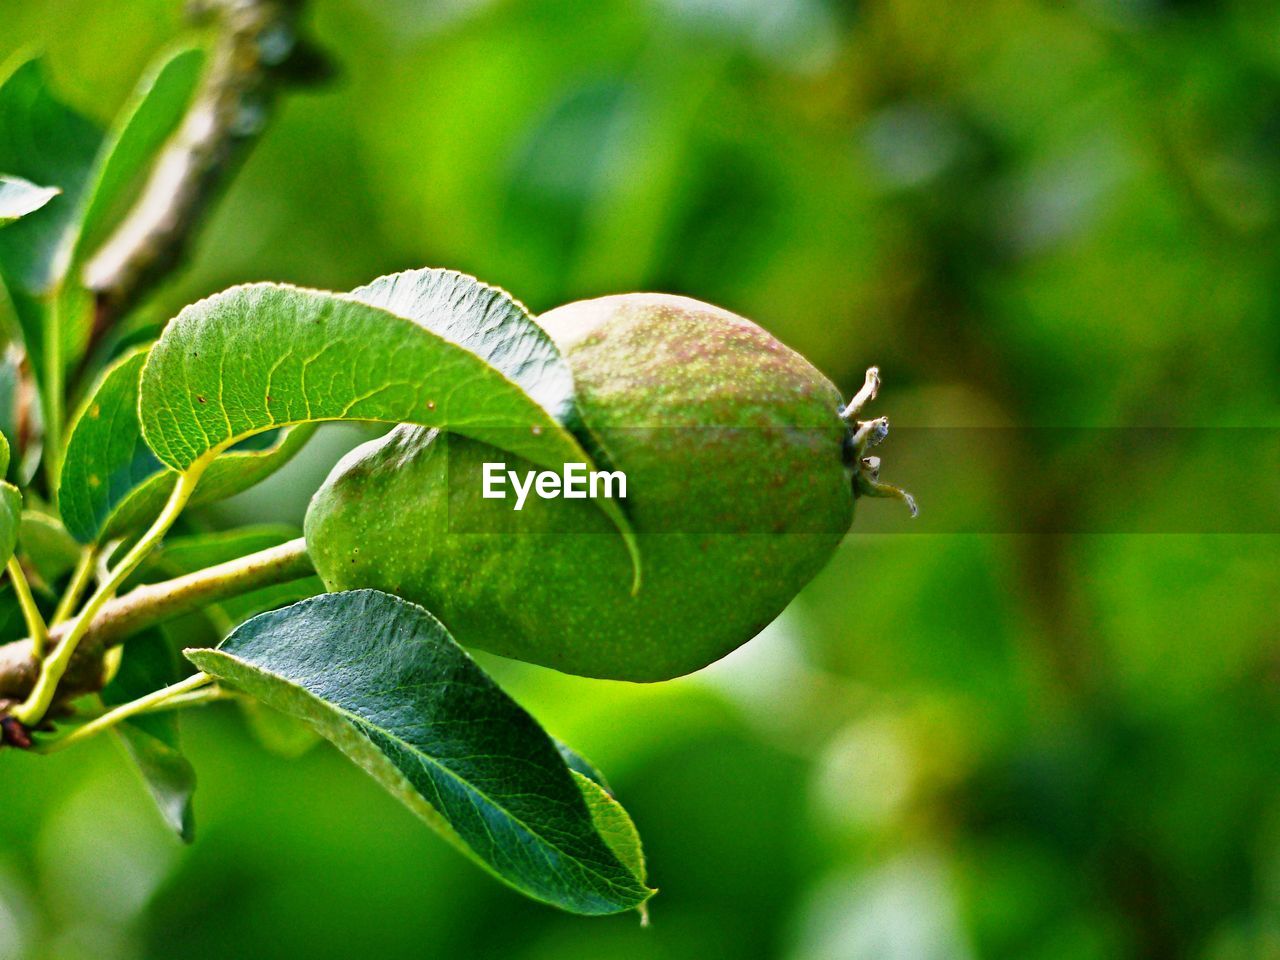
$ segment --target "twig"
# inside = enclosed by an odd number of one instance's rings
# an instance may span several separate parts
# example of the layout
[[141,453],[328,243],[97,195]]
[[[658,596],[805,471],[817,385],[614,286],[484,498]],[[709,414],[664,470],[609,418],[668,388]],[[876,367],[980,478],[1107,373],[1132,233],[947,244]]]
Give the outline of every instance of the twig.
[[[302,538],[168,581],[141,586],[103,605],[89,625],[67,667],[59,688],[59,697],[67,699],[101,689],[103,682],[101,654],[137,631],[197,610],[202,606],[272,585],[300,579],[315,573]],[[39,662],[33,658],[30,638],[0,646],[0,699],[18,700],[28,696],[38,678]],[[70,628],[68,623],[51,629],[51,640],[58,643]]]

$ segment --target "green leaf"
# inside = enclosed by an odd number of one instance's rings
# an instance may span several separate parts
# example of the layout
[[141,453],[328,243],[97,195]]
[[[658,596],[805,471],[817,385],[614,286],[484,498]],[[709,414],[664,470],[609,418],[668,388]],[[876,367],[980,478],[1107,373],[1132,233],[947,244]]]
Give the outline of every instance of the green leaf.
[[[0,479],[0,566],[6,565],[16,549],[22,506],[22,495],[16,487]],[[0,478],[7,470],[10,458],[10,448],[6,437],[0,433]]]
[[62,365],[69,369],[78,364],[91,340],[94,300],[83,275],[86,262],[121,219],[162,148],[179,125],[198,82],[205,55],[200,49],[186,49],[170,53],[145,76],[101,143],[77,214],[70,226],[66,244],[70,249],[67,269],[53,321],[57,323],[58,350]]
[[645,882],[647,869],[639,834],[629,814],[600,782],[575,770],[571,771],[591,814],[596,831],[605,841],[616,856],[641,883]]
[[[190,843],[194,837],[192,798],[196,783],[194,769],[181,751],[176,711],[165,711],[136,716],[117,725],[116,732],[143,779],[164,820],[184,842]],[[126,703],[182,679],[180,665],[172,649],[159,632],[151,630],[130,639],[125,647],[118,673],[102,694],[104,705],[111,706]]]
[[22,496],[18,488],[4,481],[0,481],[0,565],[6,564],[13,555],[17,545],[20,520],[22,512]]
[[296,528],[286,524],[257,524],[232,529],[167,537],[161,546],[150,555],[141,569],[147,580],[175,577],[216,565],[276,546],[298,537],[300,533]]
[[67,250],[103,137],[94,124],[59,101],[50,91],[39,61],[33,60],[21,64],[0,81],[0,170],[38,184],[59,188],[62,195],[52,198],[43,209],[0,231],[0,276],[8,290],[32,363],[32,370],[43,390],[50,388],[48,355],[61,356],[62,343],[51,336],[65,323],[83,325],[82,318],[63,318],[51,323],[50,299],[65,275],[69,259]]
[[0,170],[33,182],[59,188],[63,195],[52,200],[38,217],[30,217],[0,234],[0,266],[11,292],[37,297],[51,291],[61,279],[66,260],[60,255],[70,226],[76,221],[79,207],[91,175],[102,138],[97,128],[88,120],[65,105],[51,93],[40,62],[33,59],[18,66],[0,82]]
[[[157,459],[143,439],[137,415],[139,378],[150,348],[142,347],[127,353],[107,368],[77,413],[70,432],[59,482],[59,509],[70,533],[82,543],[92,543],[144,524],[156,515],[171,491],[177,475]],[[231,496],[259,482],[293,457],[314,431],[314,425],[303,425],[279,432],[265,447],[230,450],[217,460],[206,473],[192,501],[193,506]]]
[[137,383],[149,348],[143,347],[126,354],[106,369],[76,416],[68,441],[59,482],[58,503],[63,520],[72,536],[85,543],[94,542],[103,531],[113,510],[146,481],[164,472],[165,468],[142,439],[137,419]]
[[40,209],[61,192],[58,187],[40,187],[21,178],[0,175],[0,226],[4,226]]
[[204,51],[198,48],[185,48],[167,53],[144,77],[110,129],[98,154],[79,225],[73,268],[81,263],[87,254],[106,239],[106,235],[123,214],[167,141],[176,131],[195,92],[205,57]]
[[583,756],[561,741],[555,740],[556,746],[566,764],[572,771],[589,779],[612,796],[612,792],[602,772]]
[[27,509],[22,512],[20,521],[19,542],[24,553],[41,579],[46,585],[51,585],[74,568],[80,557],[81,547],[68,533],[61,522],[56,518],[39,510]]
[[0,643],[5,643],[23,638],[27,635],[27,628],[22,609],[11,583],[7,581],[0,585]]
[[[259,431],[290,424],[328,420],[366,420],[440,427],[481,440],[543,466],[559,469],[565,462],[592,462],[566,426],[573,409],[572,381],[561,376],[535,323],[514,300],[472,278],[450,271],[431,271],[439,276],[434,286],[419,273],[401,287],[387,277],[357,294],[415,311],[412,319],[346,295],[273,284],[254,284],[232,288],[184,309],[166,328],[143,368],[140,405],[144,436],[160,460],[183,472],[220,450]],[[639,572],[633,532],[615,500],[596,500],[625,538]],[[463,344],[487,343],[486,355],[503,365],[501,369]],[[488,338],[512,340],[516,345],[508,355]],[[543,384],[533,374],[553,370]]]
[[[611,813],[603,813],[598,796],[588,805],[581,786],[555,746],[534,720],[494,684],[426,610],[388,594],[366,590],[324,595],[247,621],[216,650],[188,650],[185,655],[203,670],[282,711],[307,721],[418,815],[503,880],[532,897],[583,914],[609,914],[640,906],[652,893],[614,850],[620,831]],[[611,837],[600,834],[596,819],[604,823]]]
[[[545,466],[585,455],[551,412],[482,358],[417,322],[344,295],[274,284],[253,284],[230,289],[184,309],[165,329],[143,371],[140,407],[145,438],[161,460],[180,472],[208,455],[256,432],[295,423],[328,420],[366,420],[443,427],[486,440]],[[459,312],[455,321],[464,328],[485,318]]]
[[504,291],[452,270],[420,269],[387,275],[351,292],[351,297],[406,318],[475,354],[523,389],[526,394],[561,423],[570,422],[573,412],[574,384],[569,364],[546,332],[531,317],[526,308]]

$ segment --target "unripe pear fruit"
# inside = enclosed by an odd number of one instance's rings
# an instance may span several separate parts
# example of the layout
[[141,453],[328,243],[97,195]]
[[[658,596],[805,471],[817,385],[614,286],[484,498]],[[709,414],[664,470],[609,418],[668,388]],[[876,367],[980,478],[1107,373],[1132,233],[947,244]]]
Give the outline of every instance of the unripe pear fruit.
[[512,499],[483,498],[482,464],[500,462],[521,474],[530,466],[483,442],[406,425],[349,453],[314,497],[306,519],[307,548],[329,590],[375,587],[420,603],[440,618],[462,644],[584,676],[654,682],[696,671],[757,635],[823,566],[852,522],[855,496],[908,496],[878,481],[878,460],[862,455],[887,429],[886,421],[851,421],[879,383],[873,368],[858,396],[846,406],[837,388],[807,361],[754,323],[717,307],[676,296],[633,293],[568,304],[538,318],[571,364],[577,390],[580,440],[600,466],[626,473],[626,510],[636,532],[643,569],[642,587],[632,594],[632,561],[613,523],[591,499],[527,499],[517,512]]

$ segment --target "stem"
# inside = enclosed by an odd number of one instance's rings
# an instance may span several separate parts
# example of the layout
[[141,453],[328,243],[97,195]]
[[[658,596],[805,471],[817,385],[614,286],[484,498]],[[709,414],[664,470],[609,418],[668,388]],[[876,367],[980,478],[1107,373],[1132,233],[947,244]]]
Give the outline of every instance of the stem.
[[167,701],[188,694],[205,686],[213,681],[212,677],[203,673],[197,673],[184,680],[109,710],[71,732],[66,736],[42,748],[42,752],[50,753],[59,751],[84,741],[136,715],[162,708],[168,705]]
[[[67,691],[77,695],[98,690],[103,684],[100,654],[140,630],[196,610],[202,606],[268,586],[297,580],[315,573],[302,538],[167,581],[141,586],[104,605],[83,637],[62,684]],[[38,664],[32,657],[30,639],[0,645],[0,699],[20,699],[29,693],[37,679]],[[66,624],[53,628],[50,639],[59,640],[71,628]]]
[[96,549],[91,545],[83,548],[77,565],[54,614],[52,625],[56,626],[67,621],[77,606],[85,589],[89,583],[95,569]]
[[54,698],[58,686],[78,645],[98,612],[162,538],[176,520],[189,499],[210,458],[194,464],[180,475],[167,503],[153,524],[121,561],[86,603],[52,653],[44,662],[35,686],[28,697],[12,714],[29,728],[42,720]]
[[49,638],[48,629],[35,601],[25,574],[17,557],[13,556],[8,560],[7,569],[11,580],[32,642],[33,656],[43,657]]

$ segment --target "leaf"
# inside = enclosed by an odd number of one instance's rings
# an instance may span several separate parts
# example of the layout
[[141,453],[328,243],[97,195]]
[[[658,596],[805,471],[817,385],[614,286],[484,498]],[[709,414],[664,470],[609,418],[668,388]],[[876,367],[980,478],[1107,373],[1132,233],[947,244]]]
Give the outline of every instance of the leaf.
[[[62,342],[51,335],[59,329],[51,324],[49,302],[65,275],[69,258],[68,241],[77,220],[103,137],[94,124],[59,101],[50,91],[40,61],[32,60],[21,64],[0,81],[0,170],[35,183],[59,188],[62,194],[51,199],[43,209],[0,231],[0,276],[8,290],[32,363],[32,370],[43,390],[49,390],[49,353],[61,358]],[[79,318],[66,318],[68,323],[82,324]]]
[[637,879],[645,883],[647,870],[639,834],[630,816],[600,782],[575,770],[572,774],[590,811],[597,832],[604,839],[620,862],[624,864]]
[[[165,822],[188,844],[194,839],[194,822],[192,798],[196,783],[194,769],[180,749],[177,715],[172,710],[133,717],[116,727],[117,734],[141,775]],[[182,676],[178,661],[172,649],[158,631],[150,630],[130,639],[125,647],[118,673],[102,694],[103,703],[110,706],[126,703],[180,680]]]
[[571,421],[574,392],[573,377],[567,362],[547,333],[530,316],[526,308],[504,291],[452,270],[420,269],[384,276],[351,292],[351,297],[406,318],[477,355],[517,385],[561,424]]
[[[22,497],[18,488],[0,479],[0,566],[6,565],[16,549],[22,506]],[[10,458],[10,448],[6,437],[0,433],[0,478],[7,470]]]
[[[609,914],[637,907],[652,894],[600,833],[580,784],[538,724],[493,683],[426,610],[388,594],[366,590],[320,596],[247,621],[216,650],[188,650],[185,655],[203,670],[282,711],[304,719],[428,823],[502,879],[531,897],[583,914]],[[617,842],[616,820],[605,819],[612,838]]]
[[276,546],[300,536],[297,528],[284,524],[256,524],[227,530],[170,537],[166,538],[161,547],[154,551],[143,564],[142,572],[151,575],[144,579],[168,578],[178,576],[219,564]]
[[108,133],[98,154],[79,225],[73,267],[82,262],[86,255],[105,239],[108,231],[119,218],[170,136],[176,131],[195,92],[205,58],[201,48],[183,48],[169,53],[145,75]]
[[[0,354],[0,432],[7,436],[19,436],[19,424],[23,417],[21,393],[22,389],[22,377],[21,368],[24,358],[22,349],[14,344],[8,344]],[[14,468],[15,475],[21,475],[22,462],[10,463]],[[6,475],[0,472],[0,478]],[[4,291],[0,291],[1,299]]]
[[59,481],[58,507],[68,531],[82,543],[94,542],[102,532],[113,509],[149,479],[166,471],[142,439],[137,420],[137,382],[149,348],[143,347],[126,354],[106,369],[75,418],[69,436]]
[[86,262],[125,213],[129,202],[163,146],[179,125],[198,81],[205,54],[200,49],[186,49],[171,53],[145,76],[101,143],[77,215],[69,226],[65,247],[69,248],[68,268],[60,290],[58,308],[52,319],[57,323],[58,351],[63,366],[69,369],[79,362],[91,340],[93,316],[93,297],[83,276]]
[[275,284],[252,284],[231,289],[186,308],[166,327],[143,371],[141,409],[144,437],[161,460],[180,472],[214,451],[260,431],[295,423],[325,420],[369,420],[443,427],[487,439],[543,465],[562,462],[565,456],[583,457],[580,448],[551,412],[475,354],[411,320],[342,295]]
[[58,187],[40,187],[21,178],[0,175],[0,226],[4,226],[40,209],[61,192]]
[[93,123],[60,102],[50,91],[39,60],[31,60],[20,65],[0,82],[0,170],[39,184],[60,188],[62,196],[52,199],[38,217],[29,217],[0,234],[0,268],[11,291],[35,297],[51,291],[61,278],[65,263],[60,255],[69,227],[74,223],[103,138]]
[[30,509],[23,511],[20,518],[19,541],[24,553],[41,579],[47,584],[52,585],[62,576],[74,568],[80,557],[81,547],[69,534],[57,518],[38,510]]
[[[59,483],[59,508],[69,532],[82,543],[96,542],[148,522],[159,512],[178,476],[156,458],[143,439],[137,415],[139,378],[150,347],[141,347],[127,353],[106,369],[75,417],[68,440]],[[314,433],[314,425],[302,425],[279,433],[261,449],[230,450],[211,465],[191,502],[195,505],[212,502],[245,490],[288,462]]]
[[122,210],[125,201],[178,124],[193,93],[203,59],[202,51],[190,49],[173,53],[145,79],[106,137],[89,121],[60,103],[50,90],[38,60],[22,64],[0,83],[0,170],[61,189],[63,196],[48,203],[48,211],[27,219],[0,234],[0,277],[8,288],[42,392],[57,391],[62,372],[78,363],[89,341],[92,324],[92,300],[79,275],[82,264]]
[[23,638],[27,635],[27,626],[21,607],[11,583],[7,581],[0,585],[0,643],[5,643]]
[[[285,465],[300,451],[315,432],[316,424],[300,424],[250,439],[220,455],[204,474],[200,485],[190,500],[191,507],[207,504],[235,495],[257,484]],[[116,536],[150,522],[156,516],[171,493],[178,476],[174,471],[166,470],[152,478],[134,491],[108,516],[101,537]]]
[[17,487],[5,481],[0,481],[0,565],[7,564],[17,546],[20,519],[22,512],[22,496]]
[[[543,466],[559,469],[565,462],[592,462],[565,425],[572,409],[571,382],[554,377],[534,395],[459,342],[489,336],[512,337],[528,345],[507,357],[495,347],[488,351],[524,379],[542,366],[546,348],[520,304],[473,279],[444,270],[440,288],[433,288],[420,277],[404,291],[428,291],[417,297],[398,292],[385,278],[362,295],[431,310],[429,327],[423,313],[411,319],[345,295],[274,284],[253,284],[230,289],[184,309],[165,329],[144,366],[139,406],[145,439],[162,461],[182,472],[254,432],[290,424],[328,420],[369,420],[443,428],[478,439]],[[639,572],[634,535],[616,500],[596,499],[623,535]]]
[[599,786],[612,796],[612,792],[602,772],[580,754],[567,745],[556,739],[555,744],[566,764],[572,771],[587,778]]

